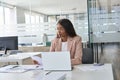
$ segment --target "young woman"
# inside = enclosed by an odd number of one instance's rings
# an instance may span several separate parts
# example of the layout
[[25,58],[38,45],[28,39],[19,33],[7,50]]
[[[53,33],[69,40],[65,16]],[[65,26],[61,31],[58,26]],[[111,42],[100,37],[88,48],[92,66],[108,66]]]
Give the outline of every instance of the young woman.
[[81,64],[82,62],[82,48],[81,37],[77,35],[74,29],[73,25],[70,20],[66,19],[60,19],[57,24],[57,37],[53,40],[51,45],[50,50],[50,51],[54,52],[52,51],[70,51],[71,59],[71,61],[72,65]]
[[[81,37],[77,35],[74,29],[73,25],[70,20],[66,19],[60,19],[57,24],[57,37],[52,41],[50,49],[51,52],[60,51],[70,51],[71,60],[71,64],[74,65],[81,64],[82,62],[82,48]],[[34,59],[33,60],[34,64],[42,64],[41,61],[38,61],[42,59],[36,59],[38,58]]]

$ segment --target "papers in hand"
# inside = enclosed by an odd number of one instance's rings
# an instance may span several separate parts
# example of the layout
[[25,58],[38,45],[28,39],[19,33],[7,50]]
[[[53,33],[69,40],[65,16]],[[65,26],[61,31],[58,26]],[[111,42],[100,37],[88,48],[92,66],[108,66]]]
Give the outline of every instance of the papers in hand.
[[21,72],[24,72],[30,70],[42,69],[42,67],[37,65],[10,65],[8,66],[7,66],[0,68],[0,72],[7,72],[5,73],[13,72],[17,72],[15,73],[19,72],[17,73]]
[[42,58],[41,58],[38,56],[33,56],[31,57],[33,61],[34,60],[38,62],[38,64],[42,65]]

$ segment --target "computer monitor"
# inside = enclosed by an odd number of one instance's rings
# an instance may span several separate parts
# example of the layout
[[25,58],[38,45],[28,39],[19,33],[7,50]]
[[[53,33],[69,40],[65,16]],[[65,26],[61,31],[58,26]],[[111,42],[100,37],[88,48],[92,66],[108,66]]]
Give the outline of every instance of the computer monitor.
[[0,50],[7,50],[5,51],[10,50],[18,50],[18,36],[9,36],[5,37],[0,37]]

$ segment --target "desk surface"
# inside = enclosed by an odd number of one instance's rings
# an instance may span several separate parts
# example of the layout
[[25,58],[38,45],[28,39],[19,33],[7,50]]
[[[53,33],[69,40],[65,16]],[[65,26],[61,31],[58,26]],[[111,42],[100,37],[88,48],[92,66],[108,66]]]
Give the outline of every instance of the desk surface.
[[[98,69],[93,70],[95,69],[91,70],[93,69],[90,70],[91,67],[95,67],[92,65],[87,64],[85,65],[78,65],[73,67],[75,68],[71,71],[58,71],[61,72],[66,73],[66,79],[64,80],[113,80],[113,75],[112,68],[111,64],[106,64],[102,66],[98,67],[96,68]],[[32,70],[34,71],[29,71],[22,73],[16,73],[18,74],[14,73],[0,73],[0,80],[42,80],[43,76],[43,73],[46,71],[40,70]],[[87,69],[88,67],[88,70],[84,70],[85,68]]]

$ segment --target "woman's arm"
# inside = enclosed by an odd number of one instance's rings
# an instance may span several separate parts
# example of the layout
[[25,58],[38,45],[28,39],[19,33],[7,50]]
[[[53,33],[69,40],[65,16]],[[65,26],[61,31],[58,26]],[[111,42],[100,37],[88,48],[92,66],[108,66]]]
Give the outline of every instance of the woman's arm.
[[50,50],[50,52],[54,52],[55,50],[55,41],[54,39],[51,43]]
[[82,62],[82,40],[80,36],[79,41],[78,39],[75,45],[76,46],[74,58],[71,60],[72,65],[75,65],[83,63]]

